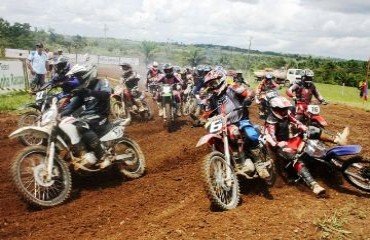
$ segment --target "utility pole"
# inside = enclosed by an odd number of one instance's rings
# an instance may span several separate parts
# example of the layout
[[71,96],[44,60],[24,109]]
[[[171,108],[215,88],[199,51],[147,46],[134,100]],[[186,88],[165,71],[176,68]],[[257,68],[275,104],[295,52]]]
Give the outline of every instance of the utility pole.
[[104,28],[103,28],[105,40],[107,38],[106,35],[106,34],[109,29],[107,26],[107,24],[104,24]]
[[251,36],[249,39],[249,44],[247,56],[247,62],[246,66],[247,72],[249,69],[247,68],[251,67],[249,65],[250,55],[250,51],[252,38]]

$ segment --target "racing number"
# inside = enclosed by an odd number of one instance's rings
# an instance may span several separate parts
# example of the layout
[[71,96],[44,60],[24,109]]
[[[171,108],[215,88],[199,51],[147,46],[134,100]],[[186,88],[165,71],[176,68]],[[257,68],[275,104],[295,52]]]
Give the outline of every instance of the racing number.
[[222,120],[220,119],[218,120],[217,120],[211,123],[211,124],[209,132],[211,133],[215,133],[219,132],[222,128]]

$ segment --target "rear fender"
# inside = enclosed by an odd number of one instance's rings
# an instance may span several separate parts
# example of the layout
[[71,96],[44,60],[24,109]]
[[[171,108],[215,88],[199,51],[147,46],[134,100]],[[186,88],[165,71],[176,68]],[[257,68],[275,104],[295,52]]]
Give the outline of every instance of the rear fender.
[[316,122],[320,124],[322,126],[328,126],[328,123],[327,122],[322,116],[318,115],[313,115],[311,119],[312,122]]
[[222,142],[222,138],[218,135],[214,134],[208,134],[200,138],[198,142],[197,143],[196,147],[202,146],[203,145],[207,143],[211,144],[210,145],[215,142]]

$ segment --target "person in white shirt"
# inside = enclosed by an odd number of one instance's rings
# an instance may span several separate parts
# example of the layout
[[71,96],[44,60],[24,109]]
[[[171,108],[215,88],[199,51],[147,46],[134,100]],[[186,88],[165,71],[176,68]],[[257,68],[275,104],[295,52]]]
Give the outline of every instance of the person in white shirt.
[[48,58],[47,54],[44,50],[43,45],[42,43],[37,43],[36,46],[36,51],[31,51],[27,59],[27,66],[31,73],[34,77],[31,83],[31,90],[33,91],[37,91],[40,87],[44,85],[45,81],[45,76],[48,70]]

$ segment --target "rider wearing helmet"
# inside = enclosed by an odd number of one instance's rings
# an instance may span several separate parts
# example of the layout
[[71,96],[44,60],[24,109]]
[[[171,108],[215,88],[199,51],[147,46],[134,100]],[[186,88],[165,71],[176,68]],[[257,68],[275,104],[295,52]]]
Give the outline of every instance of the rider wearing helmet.
[[[254,171],[254,165],[260,177],[265,178],[270,176],[265,166],[260,161],[262,160],[257,156],[259,141],[259,134],[249,120],[249,115],[246,107],[249,106],[253,100],[254,92],[243,86],[234,84],[227,86],[225,71],[220,69],[210,71],[205,77],[204,85],[208,92],[212,93],[207,106],[206,111],[201,118],[203,121],[209,117],[216,114],[221,114],[221,109],[224,109],[225,114],[230,114],[228,118],[228,128],[230,132],[230,139],[236,143],[238,147],[238,152],[233,154],[237,161],[237,165],[238,171],[249,174],[251,170]],[[239,130],[243,132],[246,141],[251,148],[249,156],[252,157],[255,163],[253,163],[251,159],[245,156],[244,142]],[[239,108],[241,109],[236,111],[233,110]]]
[[260,118],[264,119],[268,116],[265,116],[265,109],[268,107],[266,102],[265,99],[265,98],[267,91],[280,88],[279,84],[274,81],[272,73],[268,72],[269,73],[266,73],[263,79],[259,84],[257,87],[256,92],[256,103],[259,104],[259,114]]
[[159,71],[158,66],[159,66],[158,62],[154,61],[152,65],[148,71],[146,75],[147,82],[146,83],[147,88],[148,88],[148,84],[153,81],[157,81],[156,80],[158,77],[160,72]]
[[[176,104],[176,114],[177,116],[181,116],[181,107],[180,109],[181,102],[181,98],[179,90],[181,89],[181,85],[183,84],[182,80],[175,76],[173,66],[170,64],[165,64],[163,68],[164,74],[158,81],[158,83],[167,84],[172,85],[173,89],[173,94]],[[160,93],[157,99],[157,102],[159,110],[159,116],[163,116],[163,109],[161,101],[161,96]]]
[[307,106],[311,103],[312,97],[313,96],[321,103],[325,105],[327,104],[327,103],[323,97],[322,97],[313,83],[314,75],[313,71],[309,69],[304,69],[306,70],[303,70],[300,83],[296,83],[291,86],[286,92],[287,95],[292,98],[296,101],[296,116],[301,122],[304,118],[304,114],[307,110]]
[[[323,141],[336,143],[340,144],[344,144],[348,135],[348,129],[346,129],[335,137],[334,136],[330,136],[316,127],[310,127],[309,129],[293,116],[290,110],[293,105],[287,99],[281,96],[277,96],[270,100],[271,113],[267,118],[265,125],[265,132],[266,140],[271,151],[286,160],[293,161],[298,148],[298,141],[297,137],[291,135],[290,129],[294,127],[303,132],[308,131],[310,139],[319,139]],[[325,193],[325,189],[318,184],[313,178],[302,159],[299,159],[293,162],[293,167],[297,173],[313,191],[317,195]]]
[[[131,65],[127,63],[120,64],[123,73],[121,78],[121,82],[124,87],[124,91],[125,97],[128,101],[127,103],[130,105],[135,104],[138,109],[139,113],[140,112],[146,111],[145,110],[143,103],[140,98],[142,94],[138,89],[138,82],[140,81],[140,77],[137,73],[133,72]],[[132,93],[136,93],[137,94],[132,94]]]
[[[81,135],[81,139],[85,144],[87,150],[95,153],[97,160],[86,161],[83,165],[90,166],[99,166],[103,168],[111,164],[110,159],[104,156],[105,152],[101,145],[100,140],[96,132],[103,132],[108,122],[108,117],[110,109],[110,97],[111,89],[107,80],[101,80],[97,78],[97,73],[96,66],[89,67],[81,65],[76,65],[65,75],[70,76],[74,76],[80,81],[80,86],[71,92],[77,97],[77,101],[67,106],[60,114],[62,117],[70,114],[80,107],[84,105],[84,110],[80,113],[78,121],[74,123]],[[76,149],[77,154],[80,149]]]
[[63,56],[59,56],[52,64],[52,65],[54,69],[54,73],[52,77],[51,82],[53,85],[57,85],[61,87],[62,89],[62,93],[58,94],[58,99],[60,99],[69,94],[70,94],[73,89],[77,88],[80,84],[79,80],[75,77],[70,77],[66,76],[66,74],[71,68],[67,58]]

